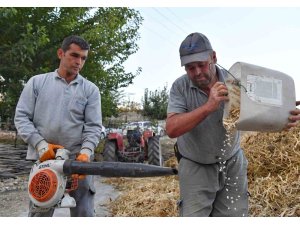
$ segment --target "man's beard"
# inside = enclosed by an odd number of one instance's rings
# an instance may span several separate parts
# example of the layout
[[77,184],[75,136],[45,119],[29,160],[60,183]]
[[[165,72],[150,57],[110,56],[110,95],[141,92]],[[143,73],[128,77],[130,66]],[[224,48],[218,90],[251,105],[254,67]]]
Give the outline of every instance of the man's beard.
[[204,74],[203,76],[207,79],[205,80],[199,80],[198,82],[196,78],[193,82],[197,87],[202,88],[207,88],[211,82],[212,80],[212,75],[210,74]]

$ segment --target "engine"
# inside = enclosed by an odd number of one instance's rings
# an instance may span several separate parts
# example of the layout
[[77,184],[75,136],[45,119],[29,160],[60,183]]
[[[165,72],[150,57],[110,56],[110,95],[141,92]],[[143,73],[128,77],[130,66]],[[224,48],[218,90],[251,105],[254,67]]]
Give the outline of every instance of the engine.
[[40,208],[63,207],[72,207],[76,206],[75,200],[69,196],[66,192],[67,178],[63,173],[63,164],[66,160],[49,160],[42,163],[37,163],[33,166],[29,177],[28,190],[30,200],[34,203],[34,205]]

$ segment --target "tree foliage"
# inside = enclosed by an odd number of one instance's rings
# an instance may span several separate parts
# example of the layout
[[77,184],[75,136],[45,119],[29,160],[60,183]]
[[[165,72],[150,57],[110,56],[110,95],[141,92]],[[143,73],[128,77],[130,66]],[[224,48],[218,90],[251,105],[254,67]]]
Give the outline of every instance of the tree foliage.
[[135,72],[126,72],[124,68],[123,64],[131,54],[135,53],[138,49],[136,42],[140,37],[138,31],[143,19],[138,12],[132,9],[126,8],[48,8],[0,8],[0,75],[5,78],[5,81],[0,83],[0,89],[2,100],[0,103],[0,112],[2,117],[12,117],[19,97],[24,85],[31,76],[38,74],[53,71],[58,67],[59,63],[56,52],[65,37],[72,34],[81,36],[87,40],[91,46],[88,58],[81,74],[89,80],[93,82],[99,87],[101,94],[103,116],[110,116],[117,113],[118,100],[115,94],[119,88],[126,87],[131,84],[134,78],[141,72],[141,68],[137,68]]
[[167,114],[168,98],[168,91],[167,86],[168,85],[164,86],[162,90],[159,89],[154,91],[150,91],[147,89],[145,89],[144,94],[143,101],[142,99],[143,109],[143,115],[148,117],[153,120],[162,120],[166,119]]

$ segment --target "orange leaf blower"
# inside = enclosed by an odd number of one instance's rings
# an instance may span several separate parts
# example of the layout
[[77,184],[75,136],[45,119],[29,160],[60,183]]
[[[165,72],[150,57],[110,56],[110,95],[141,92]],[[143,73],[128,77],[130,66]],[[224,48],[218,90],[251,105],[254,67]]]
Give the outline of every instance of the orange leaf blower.
[[161,176],[176,175],[178,171],[174,168],[156,166],[138,163],[105,162],[82,162],[66,159],[68,160],[48,160],[41,163],[38,160],[33,166],[29,178],[28,189],[29,197],[39,211],[55,207],[67,208],[76,206],[76,201],[67,193],[71,190],[76,189],[76,180],[71,181],[70,178],[72,174],[99,175],[106,177],[146,177]]

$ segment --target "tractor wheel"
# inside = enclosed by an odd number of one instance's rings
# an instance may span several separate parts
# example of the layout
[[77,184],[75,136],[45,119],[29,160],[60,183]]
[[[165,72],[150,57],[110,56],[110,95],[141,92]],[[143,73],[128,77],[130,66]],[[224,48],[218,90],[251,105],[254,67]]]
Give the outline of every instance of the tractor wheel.
[[104,161],[107,161],[114,162],[118,161],[118,158],[116,152],[116,145],[115,141],[107,141],[105,144],[104,150],[103,153],[103,157]]
[[159,136],[152,136],[154,137],[149,137],[148,142],[148,163],[153,165],[162,166],[163,166],[164,162],[161,149],[160,143]]

